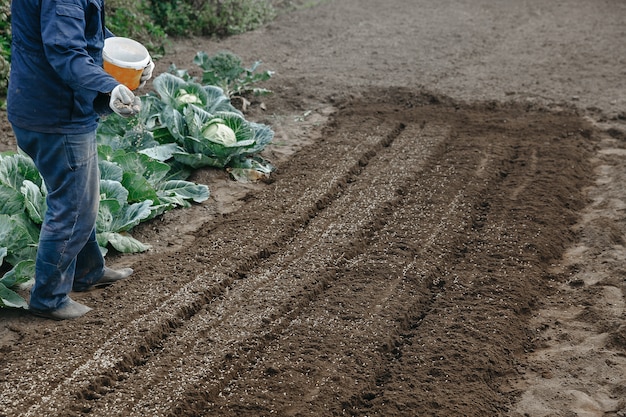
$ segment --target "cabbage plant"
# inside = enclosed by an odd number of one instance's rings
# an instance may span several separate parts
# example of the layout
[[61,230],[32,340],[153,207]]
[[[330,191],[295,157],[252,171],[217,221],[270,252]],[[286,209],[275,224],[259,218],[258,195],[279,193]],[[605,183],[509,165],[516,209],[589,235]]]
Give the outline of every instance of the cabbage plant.
[[11,152],[0,155],[0,263],[6,272],[0,279],[0,307],[12,307],[25,308],[27,304],[13,289],[17,287],[22,287],[32,282],[34,275],[34,262],[39,234],[39,229],[46,207],[45,200],[46,190],[40,175],[31,159],[21,154]]
[[[153,152],[147,147],[141,151],[168,157],[161,161],[173,161],[193,169],[205,167],[234,168],[244,165],[248,166],[246,159],[253,158],[263,160],[257,154],[273,139],[274,133],[268,126],[246,120],[241,112],[232,105],[229,98],[220,87],[209,85],[202,85],[168,73],[163,73],[154,79],[153,83],[156,93],[145,100],[144,127],[153,134],[153,138],[160,144],[153,147]],[[264,160],[261,164],[265,170],[273,168],[269,162]]]
[[[18,293],[13,290],[18,288],[25,289],[31,285],[34,281],[35,265],[34,260],[23,260],[18,263],[0,279],[0,307],[27,308],[27,303]],[[0,263],[3,263],[4,259],[8,252],[6,247],[0,247]]]

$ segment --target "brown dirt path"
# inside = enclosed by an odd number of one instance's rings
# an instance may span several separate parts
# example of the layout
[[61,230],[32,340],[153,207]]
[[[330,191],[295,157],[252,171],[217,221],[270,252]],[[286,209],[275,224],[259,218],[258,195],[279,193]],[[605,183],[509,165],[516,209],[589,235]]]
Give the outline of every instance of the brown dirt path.
[[[154,246],[148,254],[110,257],[110,264],[134,266],[133,278],[110,288],[76,296],[96,310],[75,322],[47,322],[16,311],[0,310],[0,416],[351,416],[626,416],[626,359],[624,215],[625,60],[624,2],[571,0],[554,4],[537,1],[407,1],[341,0],[294,12],[255,32],[219,41],[196,39],[173,42],[176,48],[158,63],[157,73],[172,63],[185,69],[197,51],[231,50],[248,62],[258,59],[277,73],[268,85],[275,93],[265,100],[265,111],[255,101],[248,116],[273,127],[277,138],[265,154],[280,168],[268,184],[234,184],[221,172],[199,171],[195,180],[209,184],[212,200],[136,228],[134,235]],[[14,146],[5,126],[4,146]]]

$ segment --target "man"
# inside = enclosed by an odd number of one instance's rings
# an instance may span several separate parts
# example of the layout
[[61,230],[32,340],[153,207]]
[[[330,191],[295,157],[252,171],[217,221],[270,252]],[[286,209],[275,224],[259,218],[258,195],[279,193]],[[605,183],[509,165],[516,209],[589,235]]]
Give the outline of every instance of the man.
[[[130,90],[104,71],[102,53],[105,37],[113,36],[104,26],[104,0],[21,0],[12,2],[12,58],[7,101],[8,118],[13,127],[18,146],[32,158],[44,180],[48,191],[47,202],[48,207],[41,229],[35,269],[35,283],[31,291],[29,310],[39,316],[59,320],[78,318],[92,309],[71,299],[69,293],[107,285],[129,276],[133,271],[129,268],[114,270],[106,267],[95,237],[95,225],[99,201],[99,175],[96,145],[96,131],[100,113],[104,107],[126,117],[139,112],[141,101]],[[154,65],[151,61],[142,74],[142,84],[151,77]]]

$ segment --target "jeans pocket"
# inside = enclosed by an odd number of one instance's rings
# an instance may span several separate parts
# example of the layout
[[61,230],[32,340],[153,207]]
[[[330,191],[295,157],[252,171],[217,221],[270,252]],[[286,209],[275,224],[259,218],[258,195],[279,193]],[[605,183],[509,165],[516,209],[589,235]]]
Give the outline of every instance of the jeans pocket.
[[86,134],[65,135],[64,142],[68,165],[71,170],[77,170],[92,162],[97,156],[96,137],[94,132],[84,133]]

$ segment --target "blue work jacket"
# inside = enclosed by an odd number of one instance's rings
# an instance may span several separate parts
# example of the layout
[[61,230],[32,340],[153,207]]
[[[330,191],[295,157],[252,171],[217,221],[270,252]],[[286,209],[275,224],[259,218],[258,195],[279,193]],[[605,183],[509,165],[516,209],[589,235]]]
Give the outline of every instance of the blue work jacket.
[[102,51],[105,37],[113,35],[105,29],[104,14],[104,0],[12,0],[12,46],[11,69],[7,99],[8,118],[11,123],[21,128],[44,133],[67,134],[78,134],[93,131],[97,128],[99,116],[97,109],[99,103],[108,100],[106,94],[112,91],[119,83],[103,70]]

